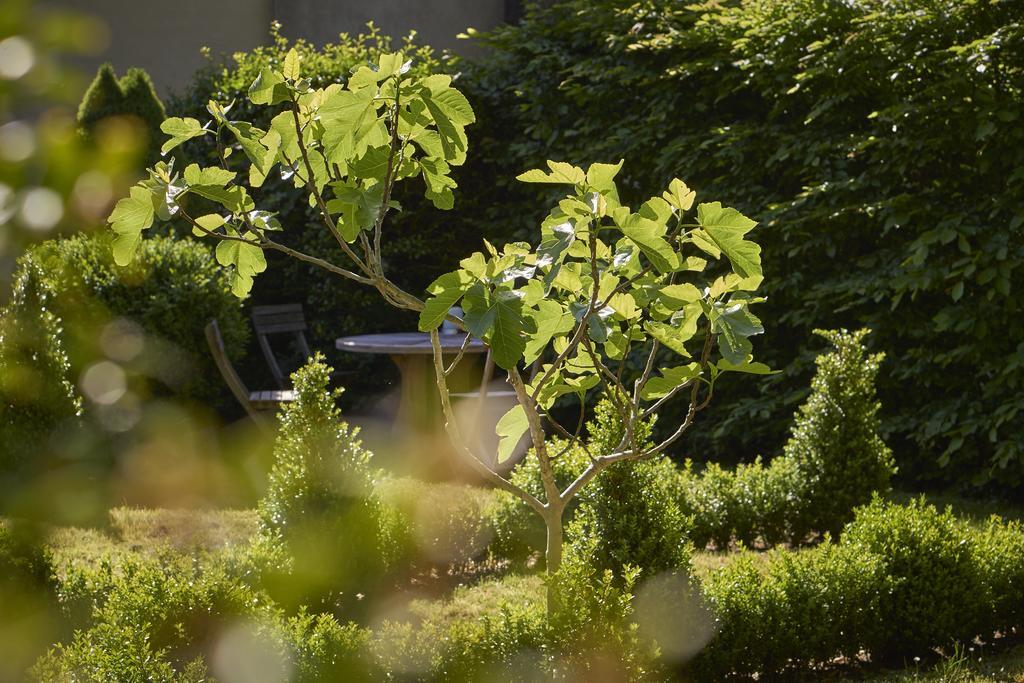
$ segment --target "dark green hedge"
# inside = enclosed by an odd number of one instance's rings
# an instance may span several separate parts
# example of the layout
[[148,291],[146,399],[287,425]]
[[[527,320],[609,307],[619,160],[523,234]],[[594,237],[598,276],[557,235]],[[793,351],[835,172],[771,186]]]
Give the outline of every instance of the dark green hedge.
[[[571,0],[532,6],[521,23],[499,29],[483,39],[488,51],[474,61],[438,59],[428,48],[408,46],[417,67],[452,72],[477,111],[468,163],[458,171],[455,211],[439,212],[413,196],[402,197],[403,214],[392,222],[386,263],[401,285],[416,291],[486,238],[499,242],[531,234],[550,196],[513,180],[516,174],[553,157],[584,163],[629,158],[621,190],[626,197],[678,175],[706,196],[722,196],[762,222],[757,239],[764,246],[769,328],[757,353],[785,373],[757,383],[727,383],[691,438],[688,456],[729,462],[780,451],[791,413],[804,396],[812,370],[811,329],[871,327],[874,347],[889,354],[879,379],[883,402],[890,407],[883,423],[906,479],[1019,490],[1024,483],[1023,321],[1016,293],[1021,284],[1024,130],[1018,122],[1024,59],[1024,5],[1009,1],[908,0],[841,3],[818,0],[770,0],[689,5],[671,0]],[[303,301],[311,315],[316,345],[328,349],[339,334],[411,328],[413,321],[381,304],[374,293],[292,262],[273,263],[254,291],[254,302]],[[288,43],[277,37],[274,43],[202,72],[192,88],[169,104],[171,114],[203,118],[210,97],[246,108],[245,90],[261,65],[282,59]],[[384,48],[373,33],[317,49],[297,43],[317,81],[343,80],[349,69]],[[294,244],[330,249],[329,239],[307,206],[269,183],[270,206],[279,212]],[[193,159],[213,151],[193,146],[185,152]],[[344,358],[349,368],[368,360]]]
[[1024,4],[1010,1],[872,0],[850,3],[815,0],[770,0],[690,5],[669,0],[572,0],[532,7],[521,24],[497,30],[485,40],[489,49],[480,61],[460,64],[462,85],[477,111],[479,124],[471,130],[471,159],[462,176],[451,229],[469,223],[510,233],[532,227],[539,218],[539,195],[510,181],[515,174],[553,157],[584,163],[627,157],[625,195],[681,176],[702,195],[723,197],[762,223],[756,238],[764,249],[767,333],[757,346],[757,355],[785,373],[765,382],[724,386],[691,442],[694,457],[719,460],[777,452],[811,371],[810,330],[817,327],[873,328],[873,345],[889,355],[880,377],[882,398],[902,473],[910,478],[1020,490],[1024,482],[1024,319],[1021,315],[1024,204],[1024,130],[1019,121],[1024,59]]
[[[86,366],[111,351],[104,347],[104,331],[111,320],[126,319],[148,337],[139,354],[130,358],[133,370],[156,379],[151,388],[161,393],[204,402],[214,407],[238,410],[212,359],[203,330],[210,319],[217,318],[229,357],[239,359],[249,337],[249,324],[243,314],[241,302],[231,293],[229,279],[206,244],[157,236],[142,243],[139,258],[128,268],[114,265],[109,235],[82,235],[40,243],[20,259],[15,278],[19,292],[4,312],[14,330],[41,327],[51,315],[56,317],[37,341],[40,349],[59,348],[64,363],[49,359],[52,353],[38,356],[60,371],[73,386]],[[64,384],[49,379],[52,391]],[[49,377],[58,376],[56,369],[47,371]],[[17,333],[8,336],[16,342]]]

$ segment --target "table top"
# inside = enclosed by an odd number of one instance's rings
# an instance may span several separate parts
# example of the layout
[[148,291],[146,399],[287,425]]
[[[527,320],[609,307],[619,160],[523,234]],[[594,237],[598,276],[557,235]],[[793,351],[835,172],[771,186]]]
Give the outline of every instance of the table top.
[[[368,334],[343,337],[336,340],[336,348],[343,351],[358,353],[391,354],[402,355],[433,354],[429,333],[413,332],[394,333]],[[439,335],[442,349],[445,353],[456,353],[460,350],[465,339],[465,335],[461,333]],[[481,353],[487,350],[482,340],[472,338],[466,349],[465,353]]]

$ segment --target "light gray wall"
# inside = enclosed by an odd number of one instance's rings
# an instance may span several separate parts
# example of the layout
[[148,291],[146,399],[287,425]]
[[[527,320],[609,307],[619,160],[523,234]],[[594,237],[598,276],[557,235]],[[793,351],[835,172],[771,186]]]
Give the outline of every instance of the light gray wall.
[[439,49],[444,48],[465,53],[468,41],[456,39],[456,35],[471,27],[485,31],[504,21],[506,17],[506,0],[381,0],[363,1],[341,0],[272,0],[275,17],[283,24],[283,33],[290,37],[303,37],[319,44],[334,41],[340,32],[359,33],[371,20],[386,33],[396,38],[404,37],[413,28],[418,32],[418,41]]
[[199,50],[206,45],[216,53],[231,53],[252,48],[266,41],[272,16],[270,0],[50,0],[49,4],[68,7],[100,18],[108,25],[110,39],[106,51],[92,59],[86,60],[85,67],[93,70],[106,60],[113,63],[119,75],[128,67],[142,67],[148,71],[161,95],[166,95],[170,90],[183,88],[189,81],[193,72],[205,64]]
[[411,29],[417,30],[420,42],[462,53],[473,52],[473,46],[454,37],[468,27],[484,30],[492,28],[506,19],[507,0],[260,0],[51,0],[46,4],[67,7],[102,18],[110,27],[110,43],[103,53],[84,62],[83,67],[93,70],[106,60],[112,62],[119,74],[129,67],[138,66],[148,71],[161,95],[185,88],[193,72],[204,64],[200,49],[208,46],[216,56],[249,49],[267,41],[270,23],[274,18],[282,23],[284,35],[293,38],[305,38],[319,44],[336,40],[339,32],[360,33],[371,20],[386,33],[396,38],[404,37]]

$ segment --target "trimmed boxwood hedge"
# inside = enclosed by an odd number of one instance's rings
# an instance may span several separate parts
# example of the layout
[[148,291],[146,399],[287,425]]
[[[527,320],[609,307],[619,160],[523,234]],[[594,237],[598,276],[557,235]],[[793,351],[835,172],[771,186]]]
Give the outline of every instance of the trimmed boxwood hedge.
[[159,236],[143,241],[138,260],[125,269],[114,264],[108,235],[80,235],[38,243],[17,261],[12,298],[0,312],[0,477],[0,486],[11,485],[26,468],[45,467],[60,434],[81,424],[80,419],[90,408],[78,391],[79,377],[90,365],[114,352],[103,345],[122,333],[103,335],[112,321],[124,319],[137,337],[142,332],[144,344],[131,358],[117,358],[133,376],[147,376],[155,380],[131,388],[200,403],[236,414],[242,411],[222,381],[208,349],[203,328],[212,317],[218,320],[229,358],[240,358],[250,332],[239,300],[231,293],[229,278],[207,246],[190,240],[177,240]]
[[970,640],[977,636],[987,639],[1011,626],[1020,626],[1024,581],[1024,530],[1019,523],[994,518],[980,528],[973,528],[948,510],[941,512],[921,499],[902,505],[878,499],[859,510],[840,538],[803,551],[773,551],[764,559],[749,553],[703,579],[702,588],[706,601],[716,616],[718,634],[694,663],[703,680],[720,680],[735,675],[768,675],[831,662],[839,656],[854,660],[866,652],[873,661],[901,665],[936,648]]

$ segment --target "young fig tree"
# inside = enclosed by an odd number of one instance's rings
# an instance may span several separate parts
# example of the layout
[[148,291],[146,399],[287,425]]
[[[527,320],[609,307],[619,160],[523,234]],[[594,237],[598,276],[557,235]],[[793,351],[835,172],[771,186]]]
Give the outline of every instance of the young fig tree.
[[[187,165],[181,174],[162,161],[117,204],[110,218],[117,262],[130,262],[143,232],[158,219],[184,218],[198,237],[215,240],[218,260],[233,272],[235,293],[244,297],[266,265],[264,252],[272,249],[376,289],[393,306],[419,312],[419,328],[432,339],[436,383],[448,432],[460,458],[486,481],[518,497],[545,521],[547,572],[557,572],[562,561],[563,513],[575,495],[612,463],[664,456],[711,399],[717,379],[725,372],[765,374],[769,368],[753,361],[750,338],[764,330],[751,310],[762,276],[759,246],[746,238],[756,223],[717,202],[695,205],[695,194],[679,179],[635,210],[621,203],[614,180],[623,165],[595,163],[585,170],[561,161],[519,175],[522,182],[564,185],[565,197],[543,218],[538,245],[518,242],[472,254],[429,286],[426,300],[399,288],[386,274],[380,254],[387,214],[398,207],[390,196],[397,181],[420,177],[427,197],[441,210],[453,207],[451,168],[466,159],[465,127],[476,120],[471,106],[446,75],[413,76],[402,53],[381,55],[377,64],[355,69],[346,83],[315,89],[302,77],[298,54],[292,50],[279,70],[264,68],[248,91],[252,103],[273,108],[268,130],[230,117],[231,105],[209,102],[210,121],[169,117],[163,124],[165,155],[186,140],[205,137],[220,151],[218,166]],[[446,379],[464,356],[445,362],[437,328],[447,319],[487,345],[496,364],[505,370],[519,401],[497,424],[497,453],[482,453],[463,438],[452,408]],[[590,453],[590,464],[576,480],[561,490],[553,478],[546,427],[578,443],[590,390],[610,396],[624,429],[620,442],[607,452]],[[259,189],[270,173],[280,173],[315,206],[338,248],[315,255],[290,248],[275,238],[284,227],[273,214],[259,207]],[[517,443],[528,433],[542,475],[544,495],[536,497],[501,474]],[[684,418],[666,438],[654,443],[640,436],[643,423],[668,402],[679,398],[688,403]],[[577,403],[580,417],[571,429],[550,414],[556,401]],[[522,368],[540,361],[539,371],[526,380]],[[549,582],[549,610],[558,602],[554,582]]]

